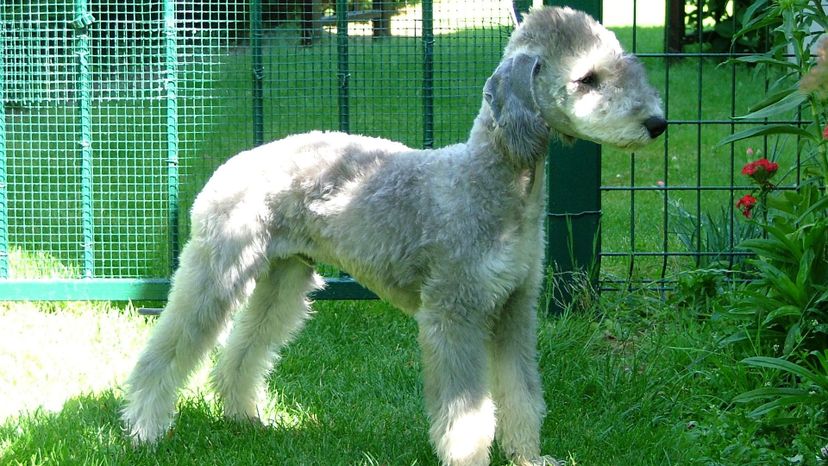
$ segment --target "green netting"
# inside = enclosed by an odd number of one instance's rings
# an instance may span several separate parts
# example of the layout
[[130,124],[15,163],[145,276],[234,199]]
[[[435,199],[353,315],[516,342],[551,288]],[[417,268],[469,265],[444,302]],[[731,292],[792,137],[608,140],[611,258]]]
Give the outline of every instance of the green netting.
[[0,91],[4,112],[0,114],[0,185],[0,261],[0,279],[85,279],[81,285],[109,279],[166,280],[172,273],[177,250],[188,234],[187,212],[196,193],[218,165],[234,154],[265,141],[313,129],[341,130],[396,139],[414,147],[437,146],[464,140],[480,103],[480,89],[497,62],[513,25],[511,2],[447,0],[425,3],[412,1],[138,0],[18,0],[0,5]]

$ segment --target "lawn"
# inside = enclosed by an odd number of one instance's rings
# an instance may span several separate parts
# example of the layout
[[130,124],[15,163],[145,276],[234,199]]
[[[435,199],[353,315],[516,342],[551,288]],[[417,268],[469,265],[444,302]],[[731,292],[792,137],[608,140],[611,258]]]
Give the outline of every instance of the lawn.
[[[183,392],[175,430],[155,451],[132,448],[118,421],[121,391],[118,384],[128,372],[152,323],[136,315],[130,307],[122,310],[109,306],[69,305],[46,311],[32,306],[5,306],[0,313],[0,353],[4,370],[0,375],[3,403],[0,428],[0,458],[3,464],[73,465],[226,464],[435,464],[427,439],[427,423],[422,405],[415,323],[381,302],[323,302],[315,304],[316,316],[287,350],[269,381],[269,397],[263,410],[273,426],[260,428],[223,421],[201,371]],[[544,451],[568,459],[568,465],[653,464],[781,464],[784,458],[811,451],[827,438],[815,432],[792,443],[781,432],[765,431],[731,403],[732,397],[750,387],[760,378],[736,361],[734,353],[716,344],[718,326],[693,312],[680,312],[646,296],[610,294],[591,312],[542,319],[540,335],[541,364],[549,412],[542,433]],[[495,449],[495,464],[506,464]]]
[[[682,278],[678,288],[665,295],[641,290],[582,295],[562,316],[542,316],[539,343],[548,414],[542,430],[543,450],[574,465],[819,464],[818,452],[828,441],[819,418],[804,427],[770,426],[748,416],[752,407],[734,403],[734,396],[772,381],[773,376],[738,362],[760,350],[719,344],[734,328],[726,321],[727,299],[711,295],[705,275],[692,272],[696,261],[690,257],[629,256],[629,252],[690,251],[675,233],[669,205],[677,201],[693,215],[730,208],[743,183],[739,174],[747,144],[719,147],[716,143],[733,130],[729,117],[741,114],[764,93],[766,77],[754,69],[694,58],[669,63],[645,54],[662,52],[663,29],[654,20],[634,30],[610,9],[613,27],[626,47],[641,52],[652,82],[661,91],[672,124],[665,138],[634,155],[605,147],[602,163],[603,251],[623,254],[602,259],[603,279]],[[155,320],[137,315],[134,307],[159,303],[0,303],[0,464],[20,465],[293,464],[435,465],[428,442],[414,322],[382,302],[318,302],[306,330],[287,348],[271,377],[263,413],[271,424],[265,428],[223,421],[202,368],[182,393],[175,430],[155,450],[131,447],[120,426],[121,386]],[[154,87],[136,88],[125,97],[96,100],[94,136],[99,148],[95,166],[96,272],[103,277],[166,277],[170,269],[170,252],[167,246],[165,108]],[[7,116],[9,149],[11,268],[12,277],[79,277],[82,240],[77,160],[60,155],[75,149],[76,111],[60,100],[12,110]],[[220,53],[195,40],[185,45],[179,105],[182,212],[214,168],[229,156],[252,146],[251,63],[247,45],[237,43]],[[421,39],[415,29],[380,41],[358,36],[349,43],[351,131],[395,138],[418,148],[423,143]],[[298,47],[293,32],[275,29],[265,36],[265,140],[312,128],[338,129],[337,40],[326,34],[311,47]],[[435,147],[464,139],[480,103],[480,90],[507,38],[495,19],[463,29],[444,27],[434,44]],[[638,191],[614,188],[662,186],[668,188]],[[495,447],[493,464],[506,464]],[[664,10],[658,1],[646,13]]]
[[[314,305],[316,314],[295,342],[283,352],[278,366],[268,380],[268,397],[261,409],[270,426],[264,428],[224,421],[206,382],[204,367],[182,392],[175,429],[156,449],[132,448],[118,421],[121,387],[154,320],[137,316],[132,306],[80,303],[44,305],[5,305],[0,308],[0,364],[0,395],[4,401],[0,415],[0,458],[3,464],[134,464],[382,464],[395,465],[434,464],[421,397],[420,367],[414,322],[382,302],[319,302]],[[543,449],[574,465],[753,464],[784,464],[787,458],[809,458],[800,464],[811,464],[828,437],[818,426],[797,431],[766,425],[748,417],[749,407],[733,403],[733,397],[772,379],[738,362],[747,351],[718,343],[731,329],[721,318],[722,302],[698,300],[700,290],[691,288],[664,301],[642,293],[606,293],[596,301],[578,303],[590,307],[540,319],[540,365],[549,409],[542,433]],[[497,449],[493,450],[494,464],[506,464]]]

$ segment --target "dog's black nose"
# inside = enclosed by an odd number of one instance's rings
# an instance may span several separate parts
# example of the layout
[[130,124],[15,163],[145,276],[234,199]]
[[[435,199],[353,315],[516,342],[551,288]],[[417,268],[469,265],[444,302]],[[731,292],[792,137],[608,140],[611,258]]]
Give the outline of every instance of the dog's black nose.
[[652,116],[647,119],[643,123],[647,130],[651,138],[655,139],[659,136],[666,130],[667,126],[667,122],[664,118]]

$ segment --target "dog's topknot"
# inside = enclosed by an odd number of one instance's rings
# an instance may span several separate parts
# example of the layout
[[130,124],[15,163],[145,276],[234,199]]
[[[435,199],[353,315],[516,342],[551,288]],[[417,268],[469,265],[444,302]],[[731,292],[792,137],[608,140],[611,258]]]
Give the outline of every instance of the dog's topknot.
[[603,42],[612,41],[617,46],[617,41],[611,33],[607,36],[607,31],[593,18],[584,12],[566,7],[546,7],[532,9],[518,28],[513,33],[504,51],[505,57],[521,52],[532,52],[550,55],[574,55],[590,49]]

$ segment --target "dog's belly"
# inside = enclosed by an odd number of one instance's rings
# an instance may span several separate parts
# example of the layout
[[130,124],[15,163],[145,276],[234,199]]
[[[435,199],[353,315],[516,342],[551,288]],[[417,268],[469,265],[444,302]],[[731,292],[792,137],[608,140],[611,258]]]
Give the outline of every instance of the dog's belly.
[[389,266],[383,268],[385,273],[379,273],[371,268],[361,258],[351,257],[345,257],[341,254],[326,253],[322,247],[306,253],[317,262],[336,267],[352,276],[361,284],[373,292],[379,297],[410,315],[414,314],[421,304],[420,295],[421,281],[410,274],[400,273]]

